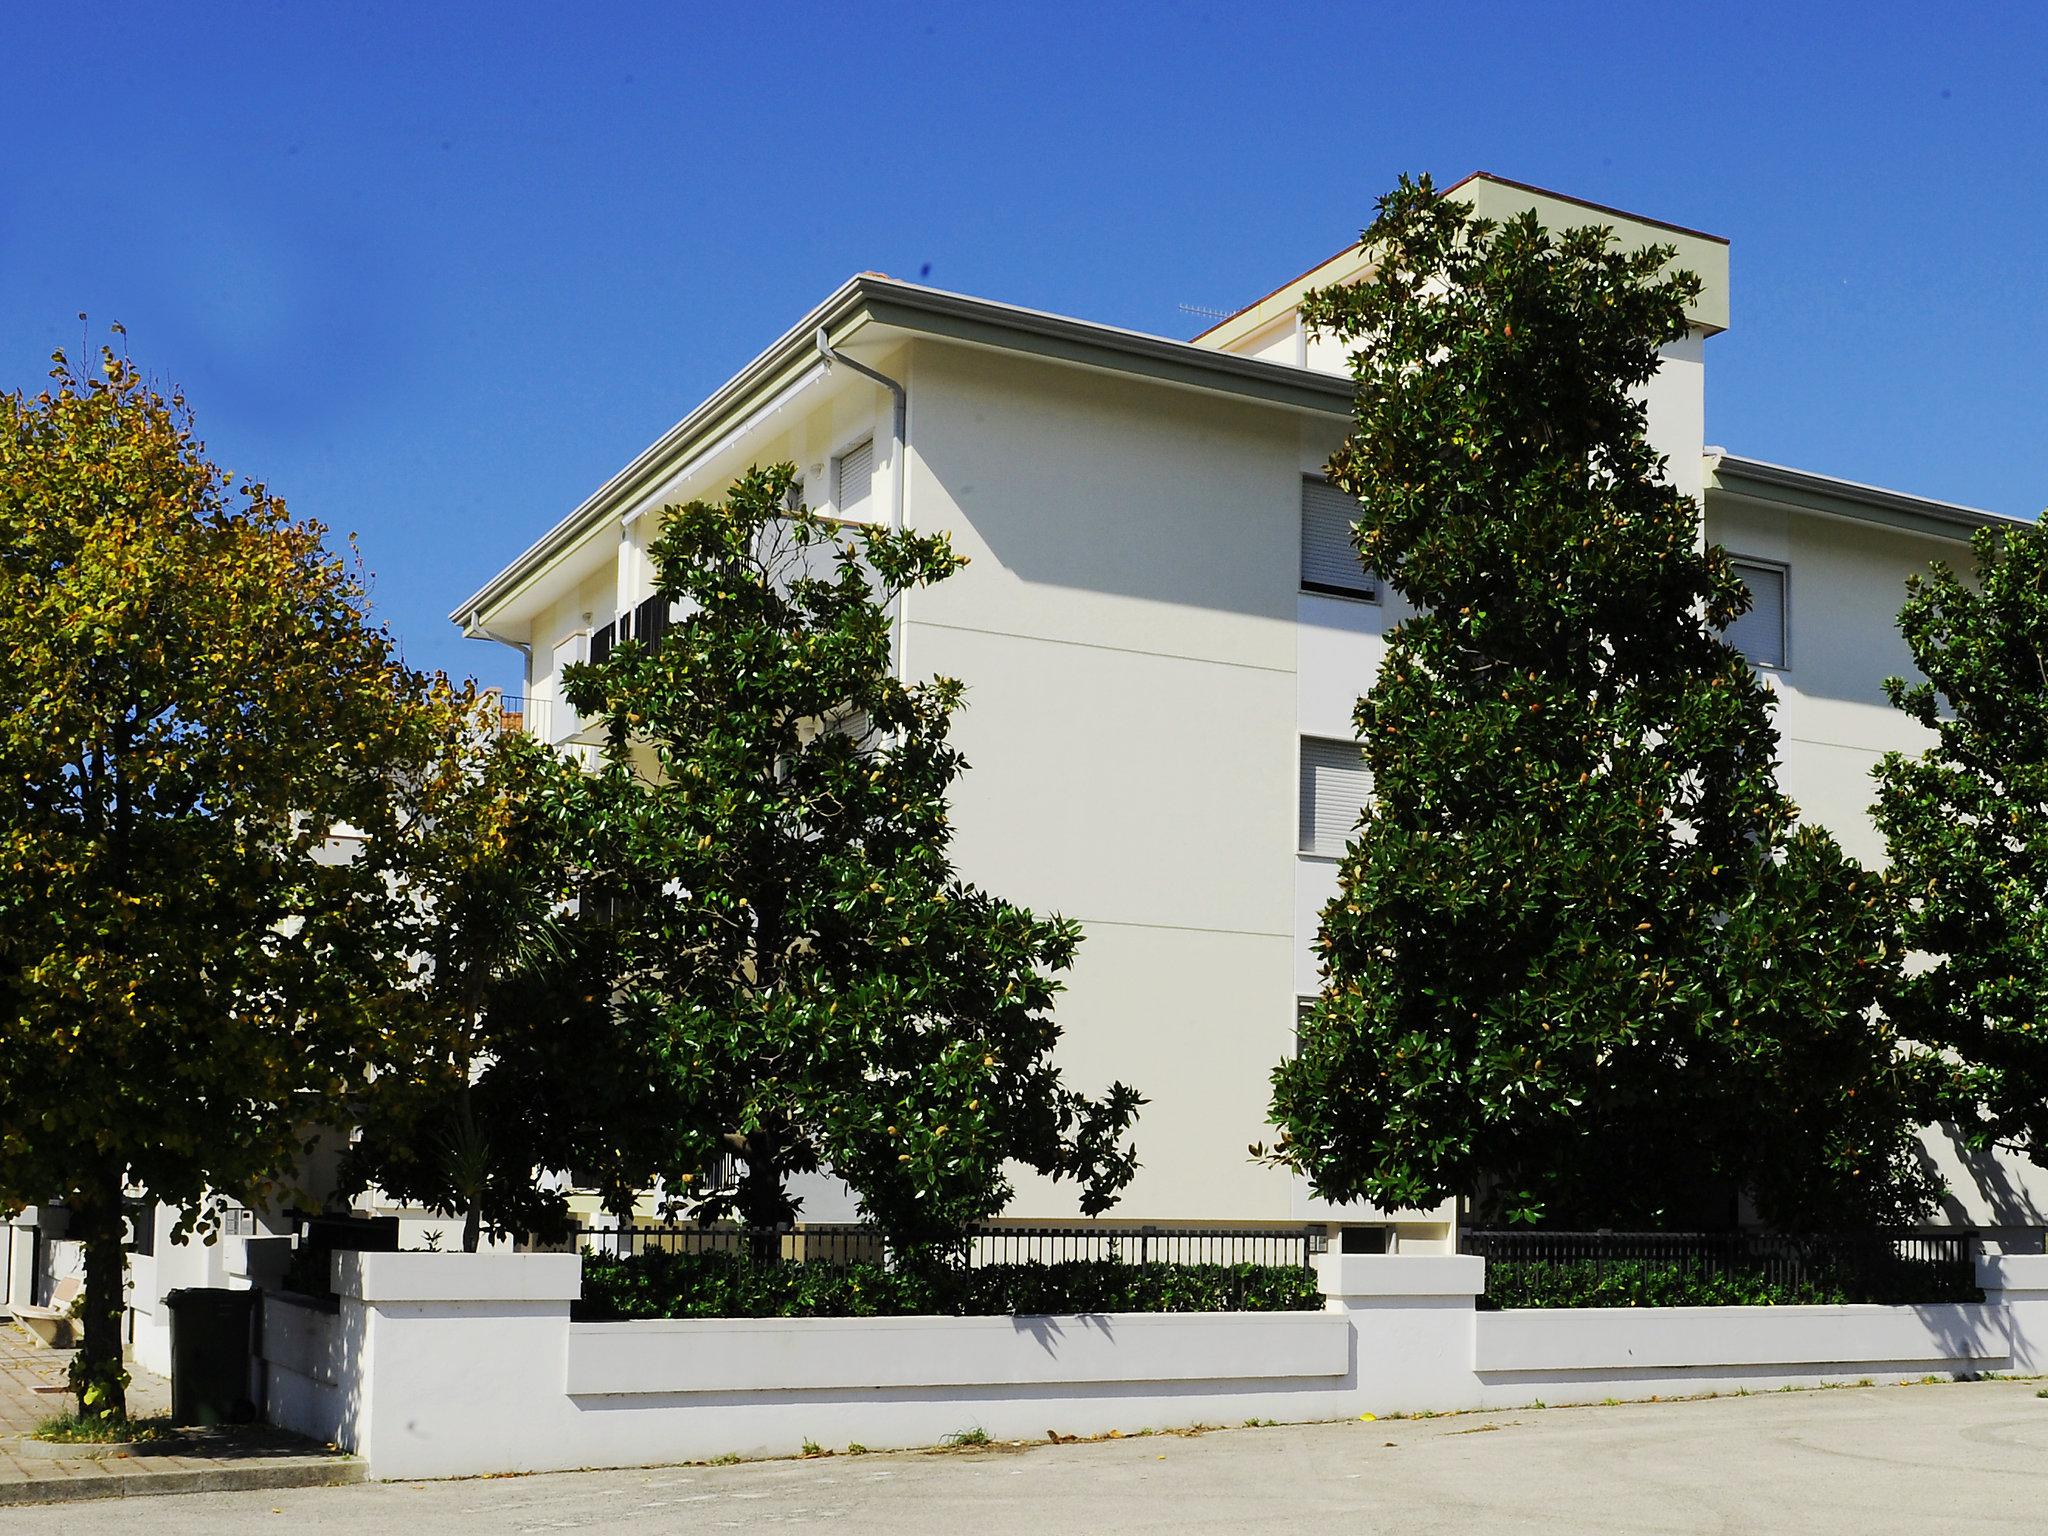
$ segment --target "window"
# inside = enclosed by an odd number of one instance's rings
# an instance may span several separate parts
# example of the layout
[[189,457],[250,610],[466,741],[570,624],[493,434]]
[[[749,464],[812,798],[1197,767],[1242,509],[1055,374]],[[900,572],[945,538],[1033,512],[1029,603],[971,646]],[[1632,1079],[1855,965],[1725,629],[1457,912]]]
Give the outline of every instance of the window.
[[845,451],[834,460],[833,472],[836,514],[840,518],[853,521],[866,520],[870,517],[873,491],[873,443],[871,438]]
[[1751,593],[1752,607],[1726,629],[1725,638],[1757,667],[1784,668],[1787,663],[1787,568],[1779,564],[1735,558],[1731,563],[1735,573]]
[[156,1203],[153,1197],[132,1197],[124,1196],[122,1202],[123,1213],[128,1223],[127,1242],[131,1254],[138,1257],[154,1257],[156,1253]]
[[611,621],[593,632],[590,637],[589,650],[589,660],[592,665],[601,665],[607,660],[616,643],[619,627],[616,621]]
[[1299,850],[1304,853],[1332,857],[1341,857],[1361,817],[1368,797],[1369,778],[1358,742],[1304,737],[1300,743]]
[[1356,501],[1321,478],[1303,477],[1301,497],[1301,588],[1305,591],[1377,602],[1380,596],[1378,578],[1363,569],[1352,541],[1352,526],[1359,512]]

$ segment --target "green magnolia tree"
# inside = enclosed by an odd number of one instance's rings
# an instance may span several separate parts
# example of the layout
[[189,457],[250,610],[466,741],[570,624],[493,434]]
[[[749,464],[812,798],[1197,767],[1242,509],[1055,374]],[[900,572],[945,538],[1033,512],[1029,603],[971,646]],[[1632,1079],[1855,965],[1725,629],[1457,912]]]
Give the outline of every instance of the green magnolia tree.
[[555,1238],[567,1224],[565,1174],[574,1175],[623,1216],[665,1166],[686,1107],[671,1095],[654,1040],[634,1032],[643,1016],[612,1006],[618,960],[610,925],[565,920],[578,875],[570,859],[589,806],[589,785],[576,767],[529,737],[497,730],[495,700],[439,685],[422,713],[424,768],[393,789],[397,825],[387,843],[366,853],[408,901],[386,938],[385,962],[397,972],[386,998],[392,1021],[387,1064],[358,1108],[360,1132],[343,1169],[342,1193],[374,1188],[463,1219],[462,1247],[475,1250],[484,1224]]
[[[892,670],[890,604],[902,590],[946,578],[959,563],[942,538],[832,523],[798,507],[792,467],[750,471],[721,502],[670,509],[653,552],[659,594],[682,610],[666,632],[622,643],[602,664],[572,671],[567,692],[578,711],[607,723],[605,766],[591,784],[589,919],[609,927],[620,961],[615,1000],[636,1037],[657,1042],[669,1093],[688,1107],[667,1157],[670,1190],[692,1192],[700,1220],[735,1213],[755,1228],[782,1226],[796,1214],[788,1179],[826,1166],[855,1190],[866,1216],[908,1246],[939,1242],[1002,1207],[1010,1193],[1009,1162],[1080,1181],[1085,1210],[1105,1210],[1136,1169],[1124,1137],[1142,1100],[1123,1084],[1092,1100],[1064,1086],[1049,1058],[1058,1035],[1050,1008],[1080,936],[1073,924],[1023,910],[959,880],[948,859],[947,789],[965,764],[947,734],[962,689],[950,679],[906,684]],[[722,1152],[744,1170],[730,1188],[700,1182]]]
[[390,833],[361,854],[405,898],[383,935],[383,960],[390,969],[388,1060],[356,1109],[360,1132],[343,1169],[342,1194],[370,1187],[463,1219],[463,1248],[474,1252],[484,1223],[553,1235],[565,1224],[566,1202],[544,1175],[565,1166],[563,1143],[585,1119],[580,1089],[589,1076],[563,1061],[547,1072],[534,1069],[555,1044],[573,1040],[588,1059],[599,1055],[597,988],[589,943],[559,920],[570,893],[563,814],[580,777],[571,765],[527,735],[502,731],[496,697],[435,681],[414,714],[416,769],[391,785]]
[[1920,754],[1889,753],[1879,765],[1875,819],[1886,837],[1906,944],[1932,961],[1902,978],[1891,1006],[1903,1032],[1943,1051],[1960,1067],[1954,1121],[1970,1145],[2007,1147],[2048,1166],[2048,540],[2030,527],[1979,530],[1973,537],[1974,579],[1968,583],[1943,564],[1912,580],[1900,624],[1923,681],[1888,680],[1891,701],[1933,735]]
[[82,1407],[120,1413],[124,1184],[182,1207],[187,1229],[219,1194],[256,1202],[291,1173],[318,1121],[335,1118],[365,1087],[384,1040],[384,1018],[372,1003],[392,892],[364,861],[335,856],[332,832],[390,835],[390,779],[404,767],[418,682],[395,664],[387,635],[366,620],[363,587],[313,523],[297,521],[260,484],[235,485],[205,457],[181,397],[164,398],[109,352],[97,377],[80,377],[59,353],[48,392],[0,395],[0,772],[10,788],[0,799],[0,1206],[64,1199],[86,1250]]
[[1701,548],[1699,508],[1665,481],[1640,398],[1665,345],[1684,337],[1695,277],[1665,271],[1670,249],[1623,250],[1602,228],[1547,233],[1531,215],[1496,224],[1437,194],[1425,177],[1386,196],[1363,240],[1378,264],[1368,281],[1310,295],[1303,318],[1354,345],[1355,430],[1328,466],[1331,480],[1359,501],[1359,557],[1416,611],[1390,632],[1383,669],[1355,713],[1373,794],[1319,932],[1326,986],[1301,1025],[1298,1055],[1275,1071],[1276,1155],[1327,1196],[1397,1207],[1471,1196],[1489,1216],[1624,1224],[1725,1219],[1741,1189],[1778,1223],[1832,1226],[1913,1215],[1929,1197],[1911,1155],[1921,1076],[1872,1009],[1897,957],[1879,885],[1796,815],[1777,787],[1769,694],[1721,633],[1748,600],[1720,550]]

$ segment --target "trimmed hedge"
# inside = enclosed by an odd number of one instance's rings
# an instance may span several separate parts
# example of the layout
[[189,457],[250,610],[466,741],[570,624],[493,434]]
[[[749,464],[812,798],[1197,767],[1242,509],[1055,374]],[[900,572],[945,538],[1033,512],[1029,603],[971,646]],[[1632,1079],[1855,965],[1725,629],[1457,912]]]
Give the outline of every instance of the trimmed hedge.
[[1706,1306],[1833,1305],[1853,1303],[1903,1304],[1981,1300],[1983,1295],[1968,1278],[1949,1274],[1943,1266],[1903,1261],[1877,1269],[1861,1268],[1791,1279],[1773,1278],[1760,1270],[1730,1269],[1677,1262],[1584,1259],[1489,1261],[1483,1309]]
[[893,1270],[869,1263],[838,1265],[815,1262],[757,1263],[744,1255],[717,1251],[686,1254],[650,1251],[623,1258],[584,1254],[582,1299],[574,1314],[584,1320],[709,1317],[802,1317],[927,1315],[982,1316],[1130,1312],[1320,1311],[1323,1301],[1314,1273],[1300,1266],[1144,1264],[1097,1261],[1001,1264],[969,1269]]

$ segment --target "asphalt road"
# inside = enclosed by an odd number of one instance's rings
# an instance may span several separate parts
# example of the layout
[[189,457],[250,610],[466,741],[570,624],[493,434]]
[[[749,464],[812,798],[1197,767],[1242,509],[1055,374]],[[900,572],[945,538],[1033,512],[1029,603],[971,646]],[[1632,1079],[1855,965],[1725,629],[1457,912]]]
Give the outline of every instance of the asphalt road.
[[363,1487],[263,1494],[187,1495],[8,1510],[0,1522],[9,1536],[43,1533],[361,1533],[713,1532],[789,1528],[911,1536],[1063,1536],[1070,1532],[1485,1532],[1944,1533],[2048,1531],[2048,1400],[2039,1381],[1809,1391],[1707,1400],[1135,1437],[1116,1441]]

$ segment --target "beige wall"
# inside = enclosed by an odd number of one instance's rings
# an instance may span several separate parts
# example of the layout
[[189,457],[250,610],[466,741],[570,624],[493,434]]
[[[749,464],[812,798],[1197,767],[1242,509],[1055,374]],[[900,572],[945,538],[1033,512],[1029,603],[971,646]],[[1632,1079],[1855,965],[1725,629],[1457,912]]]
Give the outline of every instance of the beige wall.
[[1708,494],[1706,536],[1733,554],[1782,563],[1788,567],[1786,666],[1761,672],[1775,692],[1781,745],[1781,782],[1806,817],[1827,827],[1853,856],[1868,863],[1882,863],[1884,848],[1867,814],[1875,792],[1870,773],[1885,750],[1919,750],[1926,734],[1889,705],[1882,688],[1886,676],[1912,674],[1911,657],[1895,623],[1907,575],[1935,560],[1968,553],[1954,541],[1742,501],[1724,493]]
[[[1248,1160],[1247,1143],[1266,1138],[1267,1075],[1289,1045],[1292,1025],[1296,522],[1304,435],[1297,415],[1000,355],[932,344],[913,354],[911,524],[948,533],[971,566],[908,604],[906,654],[912,675],[955,674],[970,686],[955,735],[973,766],[956,789],[957,860],[965,875],[1008,897],[1078,919],[1087,935],[1060,1011],[1063,1067],[1085,1089],[1122,1077],[1150,1096],[1137,1136],[1144,1167],[1119,1214],[1162,1220],[1287,1220],[1293,1204],[1291,1181]],[[1017,1209],[1032,1215],[1072,1214],[1071,1191],[1025,1185]]]

